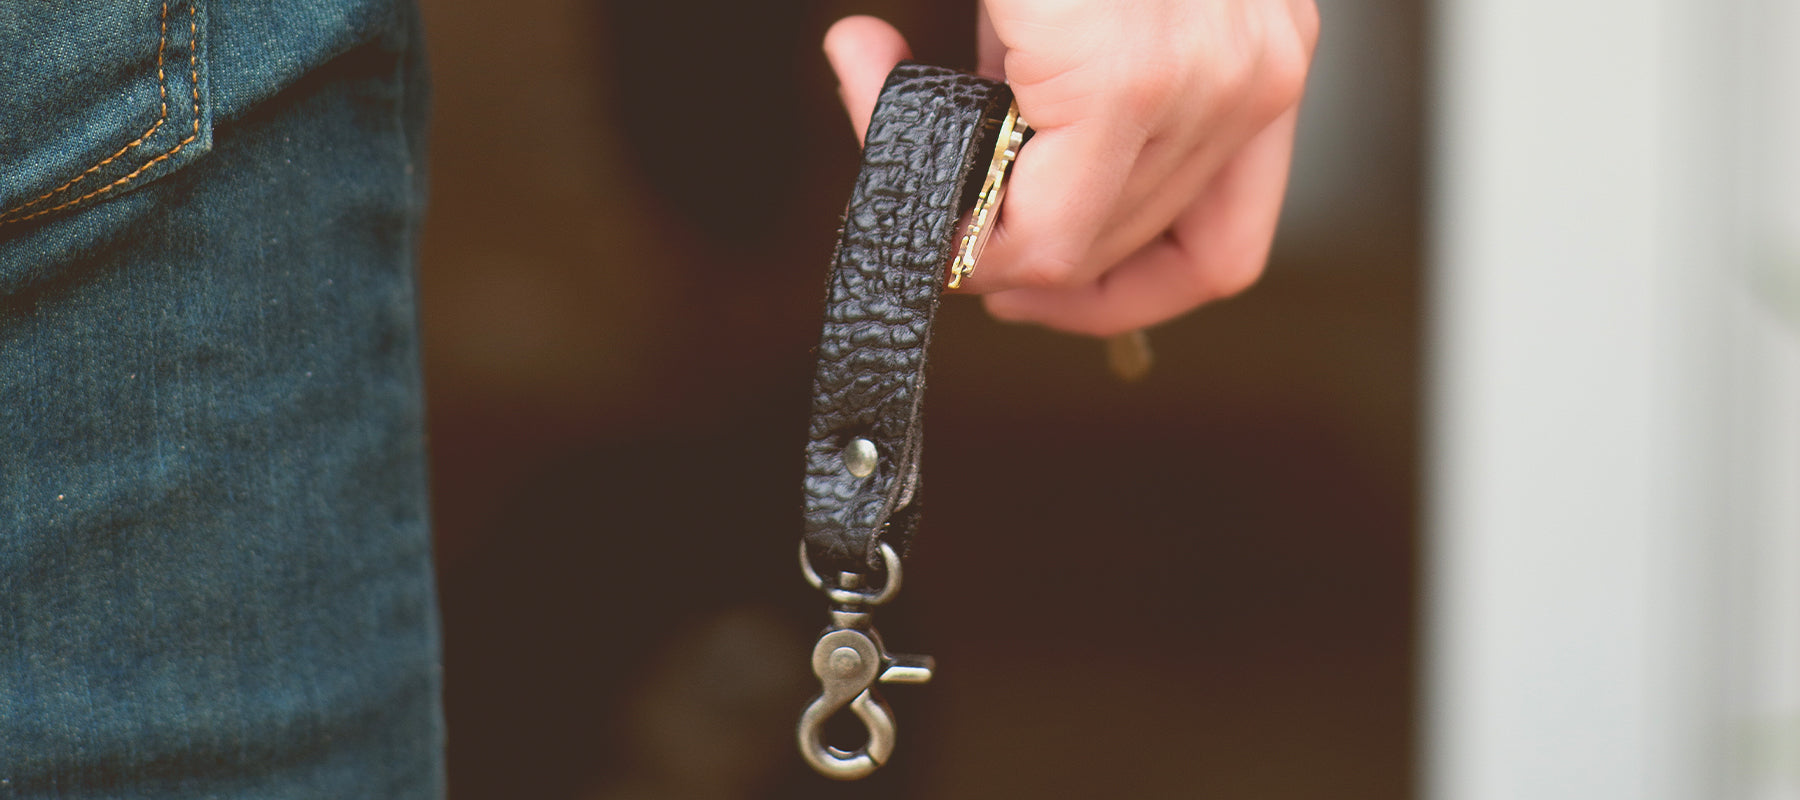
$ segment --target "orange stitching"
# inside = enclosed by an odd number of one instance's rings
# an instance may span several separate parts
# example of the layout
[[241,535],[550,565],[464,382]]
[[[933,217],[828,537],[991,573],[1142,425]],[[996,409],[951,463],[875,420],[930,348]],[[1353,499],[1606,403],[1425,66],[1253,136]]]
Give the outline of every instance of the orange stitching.
[[157,72],[159,83],[159,100],[161,113],[158,120],[136,139],[130,142],[113,154],[63,184],[32,200],[0,212],[2,218],[31,207],[64,191],[83,180],[142,143],[161,128],[168,116],[166,77],[164,71],[164,63],[167,38],[167,21],[168,3],[163,3],[160,23],[161,33],[157,55]]
[[[168,151],[151,159],[130,173],[107,185],[64,203],[29,214],[11,219],[0,219],[0,225],[28,220],[70,207],[109,191],[131,181],[156,164],[177,154],[200,135],[200,98],[198,89],[197,42],[198,33],[196,4],[190,1],[190,37],[189,54],[193,109],[192,133],[177,143]],[[159,80],[164,76],[161,66],[162,48],[159,44]],[[26,204],[5,213],[11,213],[30,206]],[[165,98],[164,113],[166,119],[166,83],[163,92]],[[164,40],[166,44],[166,20],[164,26]],[[164,13],[166,18],[167,4],[165,0]]]

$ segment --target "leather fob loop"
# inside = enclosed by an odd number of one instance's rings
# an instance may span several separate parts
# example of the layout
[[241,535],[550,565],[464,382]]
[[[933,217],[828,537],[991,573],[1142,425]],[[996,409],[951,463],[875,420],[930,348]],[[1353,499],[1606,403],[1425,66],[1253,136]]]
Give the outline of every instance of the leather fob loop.
[[[904,555],[918,519],[922,406],[928,345],[961,215],[972,207],[1013,95],[1005,84],[948,69],[907,62],[894,68],[882,90],[866,134],[862,165],[846,212],[829,279],[806,451],[804,536],[814,565],[823,573],[880,571],[879,544],[884,541]],[[859,437],[875,445],[873,472],[855,475],[844,454]]]

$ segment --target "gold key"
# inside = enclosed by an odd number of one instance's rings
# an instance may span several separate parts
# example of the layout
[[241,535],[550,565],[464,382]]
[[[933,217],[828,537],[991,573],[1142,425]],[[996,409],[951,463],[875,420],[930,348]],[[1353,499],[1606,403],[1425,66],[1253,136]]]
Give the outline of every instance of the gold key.
[[1107,338],[1105,343],[1107,362],[1112,372],[1120,379],[1127,382],[1134,382],[1146,376],[1154,361],[1145,330],[1139,329]]
[[949,270],[948,288],[958,289],[963,278],[972,273],[997,221],[999,205],[1004,197],[1008,170],[1016,158],[1030,125],[1019,115],[1018,102],[1014,101],[1001,127],[997,144],[966,230]]

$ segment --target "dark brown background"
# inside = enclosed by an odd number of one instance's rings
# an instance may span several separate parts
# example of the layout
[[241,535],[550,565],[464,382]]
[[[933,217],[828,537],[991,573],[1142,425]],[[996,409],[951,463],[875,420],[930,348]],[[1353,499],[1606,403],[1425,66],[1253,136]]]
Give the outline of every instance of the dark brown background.
[[810,777],[792,750],[792,721],[813,686],[806,659],[826,606],[796,571],[800,451],[824,270],[857,155],[817,43],[829,22],[849,12],[878,12],[902,27],[924,61],[972,64],[972,11],[969,2],[630,2],[425,0],[438,88],[423,278],[454,798],[1067,797],[1398,798],[1410,795],[1417,368],[1417,0],[1328,3],[1290,203],[1267,277],[1253,292],[1152,331],[1159,362],[1148,381],[1125,387],[1106,374],[1098,343],[989,320],[966,298],[946,305],[935,346],[926,463],[926,517],[901,597],[877,617],[890,647],[938,656],[941,676],[931,686],[887,688],[901,722],[894,764],[854,790]]

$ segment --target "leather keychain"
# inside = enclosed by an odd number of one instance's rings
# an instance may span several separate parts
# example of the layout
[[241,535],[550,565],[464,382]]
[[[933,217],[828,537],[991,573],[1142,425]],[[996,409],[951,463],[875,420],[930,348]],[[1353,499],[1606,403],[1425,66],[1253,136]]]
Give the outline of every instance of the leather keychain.
[[[904,62],[891,72],[880,94],[866,134],[862,165],[847,209],[830,276],[806,449],[805,522],[800,552],[803,574],[831,601],[830,622],[813,649],[812,664],[823,688],[799,719],[798,740],[803,757],[822,774],[839,780],[865,777],[889,758],[895,743],[895,719],[873,684],[927,682],[935,666],[930,657],[889,654],[871,624],[871,608],[890,600],[900,588],[902,560],[918,523],[922,403],[927,353],[941,292],[970,273],[996,220],[1007,170],[1029,133],[1007,85],[957,71]],[[852,751],[824,742],[825,720],[846,709],[867,728],[868,741]],[[958,226],[966,213],[970,228],[958,241]]]

